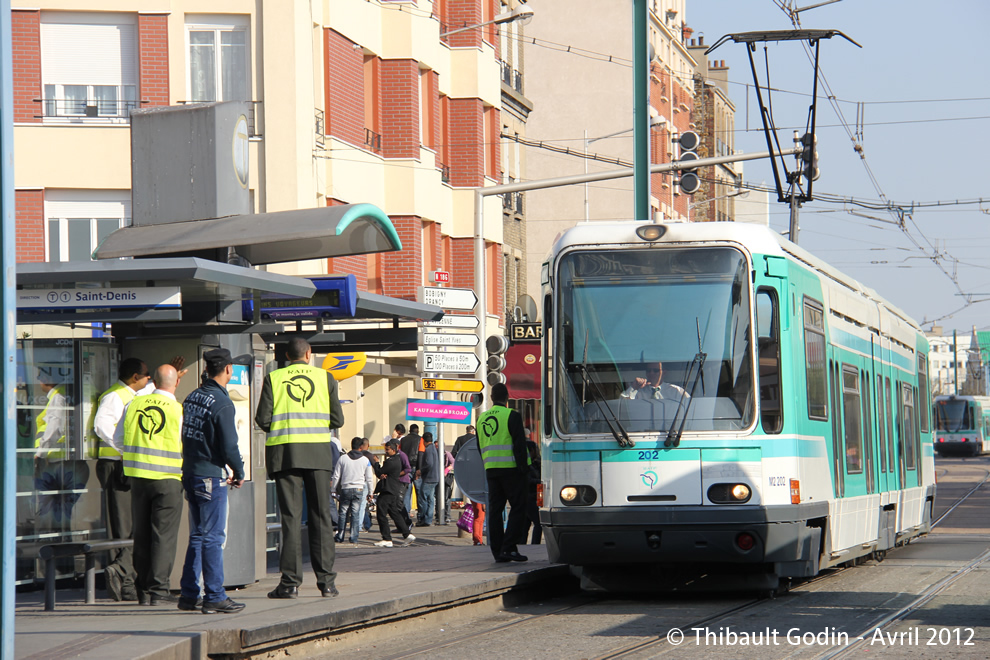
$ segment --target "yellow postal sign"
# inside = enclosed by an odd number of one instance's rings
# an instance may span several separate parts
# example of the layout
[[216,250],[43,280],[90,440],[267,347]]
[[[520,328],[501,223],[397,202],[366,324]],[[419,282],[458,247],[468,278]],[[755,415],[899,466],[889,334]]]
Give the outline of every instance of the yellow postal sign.
[[367,359],[366,353],[360,352],[355,353],[335,353],[327,355],[322,364],[322,368],[332,374],[337,381],[341,381],[360,373],[366,363]]

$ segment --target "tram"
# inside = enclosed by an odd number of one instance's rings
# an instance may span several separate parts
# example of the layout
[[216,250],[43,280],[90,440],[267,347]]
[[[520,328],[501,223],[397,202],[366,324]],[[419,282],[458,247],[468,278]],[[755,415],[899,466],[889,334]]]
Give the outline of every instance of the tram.
[[671,576],[678,565],[701,566],[712,588],[724,588],[731,576],[742,588],[777,589],[782,578],[813,576],[824,568],[882,553],[930,530],[935,490],[926,338],[916,323],[874,292],[767,228],[733,223],[582,223],[558,236],[542,269],[543,357],[541,514],[550,560],[571,565],[586,590],[675,589]]
[[952,453],[976,456],[990,452],[990,397],[959,395],[935,396],[934,405],[935,430],[933,439],[935,452],[942,456]]

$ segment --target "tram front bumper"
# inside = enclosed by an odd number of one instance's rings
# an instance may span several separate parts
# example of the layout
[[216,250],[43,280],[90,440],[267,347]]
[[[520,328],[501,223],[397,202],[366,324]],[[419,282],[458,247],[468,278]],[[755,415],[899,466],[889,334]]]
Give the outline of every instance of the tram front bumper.
[[[667,562],[680,563],[783,564],[784,574],[816,572],[822,534],[828,511],[827,503],[766,507],[664,507],[553,509],[540,511],[550,561],[580,566]],[[739,543],[742,534],[748,534],[753,544]]]

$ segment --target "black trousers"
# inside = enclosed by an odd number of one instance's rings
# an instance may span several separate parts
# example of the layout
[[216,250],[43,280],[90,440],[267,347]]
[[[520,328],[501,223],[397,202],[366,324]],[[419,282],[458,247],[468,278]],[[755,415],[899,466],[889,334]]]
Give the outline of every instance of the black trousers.
[[330,470],[293,468],[272,474],[275,484],[281,520],[282,543],[279,560],[282,586],[297,587],[303,582],[302,569],[301,526],[304,496],[308,509],[308,524],[310,559],[319,588],[335,585],[336,573],[332,571],[335,559],[335,545],[331,514]]
[[[515,468],[492,468],[486,470],[488,490],[488,499],[487,514],[489,546],[495,559],[504,554],[518,551],[518,544],[524,544],[527,524],[526,501],[527,497],[528,475]],[[510,507],[507,524],[504,529],[502,523],[506,502]]]
[[[104,493],[104,508],[108,529],[108,538],[115,540],[132,538],[132,523],[131,496],[129,484],[125,485],[122,460],[99,459],[96,466],[97,477]],[[134,570],[131,548],[121,548],[110,553],[111,559],[110,565],[117,564],[123,576],[122,582],[124,591],[128,591],[134,587]],[[121,490],[125,486],[127,490]]]
[[539,508],[537,504],[537,494],[535,489],[531,485],[527,490],[527,504],[526,502],[527,517],[525,529],[523,535],[524,540],[532,524],[533,528],[530,544],[534,545],[538,545],[542,543],[542,526],[539,517]]
[[392,540],[391,532],[389,526],[388,519],[391,518],[400,534],[405,538],[410,534],[409,526],[406,521],[405,508],[401,497],[396,495],[385,493],[378,495],[376,517],[383,540],[389,541]]
[[175,560],[177,540],[183,505],[183,489],[180,479],[150,479],[130,477],[134,545],[133,560],[136,587],[139,597],[145,594],[167,595],[169,591],[170,577]]

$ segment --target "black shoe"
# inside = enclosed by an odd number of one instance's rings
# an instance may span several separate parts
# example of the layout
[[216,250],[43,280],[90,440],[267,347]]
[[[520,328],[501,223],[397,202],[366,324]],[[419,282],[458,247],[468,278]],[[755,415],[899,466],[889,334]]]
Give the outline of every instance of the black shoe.
[[339,594],[339,592],[335,585],[325,585],[319,588],[323,597],[337,597]]
[[119,601],[123,600],[123,575],[120,568],[116,564],[111,564],[106,567],[104,571],[104,576],[106,584],[106,590],[111,598],[115,601]]
[[158,594],[152,593],[150,599],[150,605],[154,606],[164,604],[178,604],[180,599],[176,596],[170,593],[162,594]]
[[234,601],[228,597],[224,601],[216,602],[203,602],[201,612],[205,614],[224,613],[235,613],[245,609],[245,604]]
[[125,588],[122,595],[122,600],[125,601],[131,601],[131,602],[140,600],[139,599],[136,591],[133,587],[129,589]]
[[431,523],[423,522],[417,522],[415,527],[428,527],[433,525]]
[[194,611],[204,605],[202,598],[189,598],[180,596],[178,600],[177,606],[179,610],[188,611]]
[[521,555],[518,551],[514,551],[509,553],[504,553],[497,558],[496,557],[496,561],[501,563],[513,561],[522,562],[528,561],[528,557]]
[[142,606],[146,606],[150,605],[150,594],[146,593],[138,593],[137,598],[138,604]]
[[267,594],[270,599],[294,599],[298,597],[298,588],[294,586],[286,586],[280,584],[273,590]]

